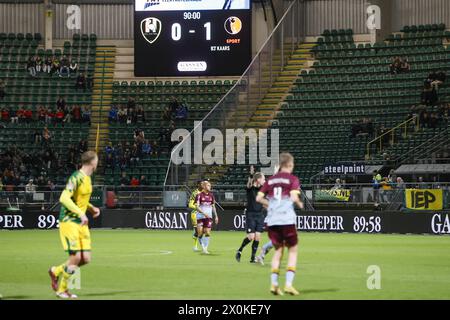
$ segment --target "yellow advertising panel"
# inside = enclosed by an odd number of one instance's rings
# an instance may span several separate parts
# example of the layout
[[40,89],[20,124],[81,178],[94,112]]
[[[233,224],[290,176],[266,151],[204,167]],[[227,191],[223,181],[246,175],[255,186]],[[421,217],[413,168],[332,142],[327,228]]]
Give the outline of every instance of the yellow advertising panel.
[[414,210],[432,210],[434,211],[443,209],[443,194],[442,189],[406,189],[405,192],[406,208]]

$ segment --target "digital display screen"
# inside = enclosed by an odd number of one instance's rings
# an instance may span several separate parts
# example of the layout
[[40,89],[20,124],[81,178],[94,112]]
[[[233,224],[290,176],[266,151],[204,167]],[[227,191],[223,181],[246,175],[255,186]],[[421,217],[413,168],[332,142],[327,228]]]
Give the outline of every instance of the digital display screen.
[[135,40],[135,77],[159,76],[237,76],[242,74],[248,66],[251,60],[251,5],[250,0],[135,0],[134,26]]

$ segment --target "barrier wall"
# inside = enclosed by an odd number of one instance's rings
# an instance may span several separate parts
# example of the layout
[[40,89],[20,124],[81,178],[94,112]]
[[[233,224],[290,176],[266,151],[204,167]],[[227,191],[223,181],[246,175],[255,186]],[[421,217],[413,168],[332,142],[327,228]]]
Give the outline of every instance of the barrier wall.
[[[383,212],[371,211],[315,211],[313,212],[299,212],[297,218],[297,229],[301,232],[369,233],[400,234],[450,234],[450,212],[422,213]],[[151,229],[184,230],[191,229],[190,211],[182,210],[165,210],[161,211],[143,210],[103,210],[101,216],[97,219],[90,218],[90,227],[95,228],[128,228]],[[19,212],[0,213],[0,229],[18,230],[23,229],[51,229],[59,227],[57,213]],[[245,231],[245,214],[237,209],[218,213],[220,217],[219,224],[214,226],[213,230],[234,231]]]

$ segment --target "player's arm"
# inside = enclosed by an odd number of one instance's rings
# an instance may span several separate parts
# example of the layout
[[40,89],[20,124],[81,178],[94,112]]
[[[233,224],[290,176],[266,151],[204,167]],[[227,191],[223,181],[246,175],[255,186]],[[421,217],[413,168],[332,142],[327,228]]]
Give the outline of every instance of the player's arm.
[[219,219],[217,211],[215,202],[215,198],[213,198],[213,202],[212,207],[213,216],[215,217],[215,224],[218,224],[219,223]]
[[267,209],[269,206],[269,202],[265,197],[265,195],[268,191],[268,181],[266,181],[257,194],[256,198],[256,202],[260,203],[264,206],[263,207]]
[[61,204],[71,212],[77,215],[81,220],[82,225],[87,224],[88,220],[85,213],[73,202],[72,198],[74,191],[77,186],[75,178],[70,178],[68,183],[62,193],[59,200]]
[[253,183],[254,169],[253,165],[251,165],[250,168],[249,175],[246,186],[248,190],[249,189],[251,188]]
[[292,200],[294,204],[296,204],[298,208],[303,209],[304,209],[304,204],[301,200],[299,196],[300,194],[300,190],[291,190],[290,193],[291,200]]
[[88,211],[92,214],[93,218],[97,218],[100,214],[100,209],[97,207],[96,207],[90,203],[88,205]]
[[196,193],[194,192],[191,196],[189,201],[188,206],[191,210],[197,210],[196,197]]
[[260,191],[261,192],[258,192],[256,199],[257,202],[262,204],[265,208],[268,208],[269,204],[268,200],[265,197],[265,193],[264,193]]

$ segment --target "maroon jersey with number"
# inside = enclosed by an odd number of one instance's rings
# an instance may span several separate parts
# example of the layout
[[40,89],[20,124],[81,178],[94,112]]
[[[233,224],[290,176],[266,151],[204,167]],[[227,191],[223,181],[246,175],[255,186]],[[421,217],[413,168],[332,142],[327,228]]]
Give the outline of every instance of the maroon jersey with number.
[[297,177],[289,173],[283,172],[279,172],[268,179],[260,190],[263,193],[267,196],[269,203],[267,218],[267,226],[282,225],[290,225],[296,223],[296,215],[293,202],[290,197],[292,191],[296,191],[300,192],[300,183]]
[[[203,191],[203,192],[197,194],[195,202],[196,202],[199,207],[204,213],[208,214],[209,218],[212,218],[212,209],[215,202],[215,200],[214,196],[211,192],[207,193]],[[198,211],[197,215],[197,219],[201,219],[206,218],[206,216]]]

